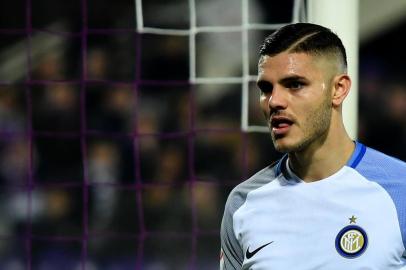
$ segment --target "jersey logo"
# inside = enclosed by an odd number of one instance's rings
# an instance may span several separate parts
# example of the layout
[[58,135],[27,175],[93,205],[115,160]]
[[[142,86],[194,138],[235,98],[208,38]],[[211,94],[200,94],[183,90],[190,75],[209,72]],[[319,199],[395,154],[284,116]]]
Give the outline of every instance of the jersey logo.
[[246,258],[248,259],[252,258],[255,254],[265,247],[274,242],[272,241],[259,247],[251,252],[249,251],[249,247],[247,248],[246,253]]
[[[350,259],[358,257],[363,254],[366,249],[368,245],[368,238],[365,230],[360,227],[356,225],[348,225],[341,230],[338,234],[336,238],[335,243],[336,249],[340,255],[346,258],[350,258]],[[356,218],[353,215],[350,219],[350,223],[355,223]]]

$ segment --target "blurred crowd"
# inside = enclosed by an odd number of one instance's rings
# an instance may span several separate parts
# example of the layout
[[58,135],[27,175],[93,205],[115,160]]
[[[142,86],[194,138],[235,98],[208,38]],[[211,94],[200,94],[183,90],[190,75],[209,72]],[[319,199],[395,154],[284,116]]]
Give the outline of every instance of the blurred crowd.
[[[280,156],[273,148],[268,133],[241,133],[241,83],[215,83],[190,85],[189,80],[189,37],[150,34],[136,35],[130,31],[89,34],[85,48],[76,38],[49,34],[61,39],[57,46],[39,53],[30,64],[29,74],[24,64],[21,77],[14,81],[0,73],[0,269],[20,270],[30,263],[34,269],[81,269],[81,258],[86,257],[86,269],[134,269],[142,257],[142,269],[216,269],[218,264],[219,240],[218,233],[225,200],[231,188]],[[359,138],[363,142],[406,161],[406,83],[401,81],[386,81],[373,73],[360,74],[360,107]],[[241,61],[239,35],[227,34],[203,34],[197,36],[197,77],[242,77]],[[252,124],[264,125],[257,104],[258,92],[251,83],[249,117]],[[255,51],[265,32],[251,33],[250,48]],[[216,1],[208,1],[201,8],[208,14],[216,14]],[[242,20],[233,13],[224,14],[225,23],[238,24]],[[250,57],[250,73],[255,76],[256,50]],[[124,18],[115,25],[121,25],[136,15],[123,10]],[[154,19],[148,11],[157,9],[146,4],[146,21]],[[155,26],[176,24],[162,18]],[[15,42],[0,46],[0,53],[13,46]],[[198,17],[202,24],[212,22],[213,18]],[[223,5],[236,6],[235,1],[227,0]],[[156,3],[161,9],[174,9],[171,5],[165,7]],[[177,9],[185,8],[179,0]],[[70,29],[51,29],[65,32]],[[99,18],[98,24],[106,23]]]
[[[359,93],[359,139],[366,144],[379,150],[385,153],[396,157],[406,162],[406,81],[402,75],[389,75],[385,77],[384,73],[390,73],[389,69],[385,70],[384,65],[380,66],[373,64],[365,64],[361,67]],[[365,58],[365,62],[369,62],[371,58]],[[402,69],[396,72],[402,73]],[[388,65],[394,64],[392,63],[385,63]]]

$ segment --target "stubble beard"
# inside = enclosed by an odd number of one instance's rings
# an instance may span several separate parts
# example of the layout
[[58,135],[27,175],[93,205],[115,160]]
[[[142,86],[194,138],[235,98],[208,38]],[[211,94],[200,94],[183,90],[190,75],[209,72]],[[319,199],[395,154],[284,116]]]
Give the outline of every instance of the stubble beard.
[[282,153],[301,152],[308,148],[317,141],[322,142],[326,139],[329,129],[331,121],[332,110],[331,105],[327,99],[326,99],[315,109],[310,112],[307,116],[305,120],[301,123],[302,137],[297,142],[288,145],[284,145],[278,142],[278,140],[282,140],[284,138],[276,138],[272,131],[271,132],[272,141],[274,146],[275,150]]

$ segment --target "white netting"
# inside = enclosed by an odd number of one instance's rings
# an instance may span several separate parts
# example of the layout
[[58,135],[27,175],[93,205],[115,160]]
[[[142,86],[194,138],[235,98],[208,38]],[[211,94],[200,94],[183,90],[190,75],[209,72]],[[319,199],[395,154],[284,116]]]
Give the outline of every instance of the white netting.
[[[249,122],[250,106],[250,84],[256,80],[256,75],[250,72],[250,63],[257,60],[257,48],[251,48],[250,41],[254,44],[260,42],[265,37],[254,32],[263,30],[263,32],[275,30],[288,23],[303,21],[305,17],[305,0],[284,1],[284,6],[291,5],[290,18],[282,22],[272,22],[272,18],[267,18],[268,7],[274,7],[273,15],[279,12],[280,1],[231,0],[225,1],[207,0],[203,1],[195,0],[188,0],[189,16],[189,29],[177,29],[150,27],[144,25],[143,6],[143,0],[136,0],[137,30],[140,33],[163,35],[189,36],[189,79],[192,84],[242,84],[241,94],[242,98],[241,109],[241,130],[249,132],[268,132],[268,127]],[[206,35],[214,34],[230,35],[231,32],[241,36],[237,46],[226,39],[221,40],[214,38],[206,43],[210,44],[209,50],[232,50],[241,56],[233,59],[209,58],[204,64],[198,61],[197,35],[201,34]],[[156,11],[156,16],[164,16],[175,12],[174,21],[178,20],[178,16],[188,17],[186,14],[176,14],[178,0],[173,4],[165,3]],[[215,69],[214,61],[227,61],[227,65],[218,75],[206,70]],[[218,95],[214,89],[197,97],[202,101],[206,99],[210,101],[212,95]],[[214,25],[215,17],[220,13],[223,21],[231,25]],[[237,76],[233,76],[230,71],[238,67],[242,72]],[[198,18],[200,13],[205,14],[199,21]],[[220,76],[226,72],[228,76]],[[202,76],[196,70],[201,70]],[[280,12],[283,13],[286,9]]]

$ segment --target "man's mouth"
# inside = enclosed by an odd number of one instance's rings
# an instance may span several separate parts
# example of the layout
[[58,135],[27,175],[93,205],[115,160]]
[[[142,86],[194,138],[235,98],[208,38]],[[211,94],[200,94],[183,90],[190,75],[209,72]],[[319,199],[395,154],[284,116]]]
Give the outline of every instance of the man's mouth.
[[284,116],[272,116],[270,120],[272,131],[274,134],[275,135],[285,135],[289,130],[294,121],[289,118]]

